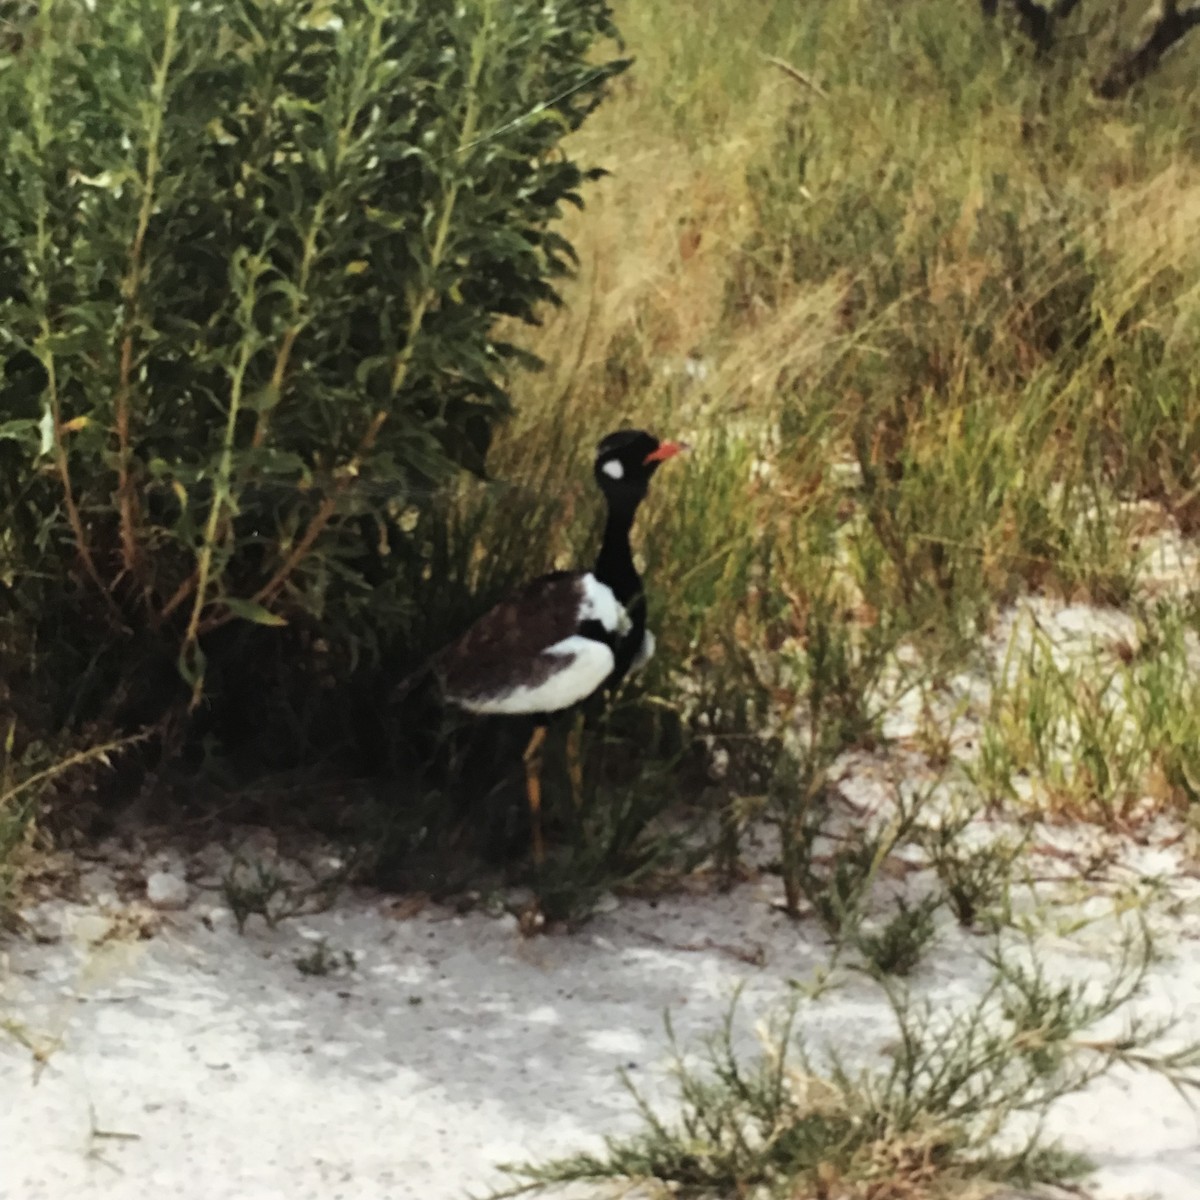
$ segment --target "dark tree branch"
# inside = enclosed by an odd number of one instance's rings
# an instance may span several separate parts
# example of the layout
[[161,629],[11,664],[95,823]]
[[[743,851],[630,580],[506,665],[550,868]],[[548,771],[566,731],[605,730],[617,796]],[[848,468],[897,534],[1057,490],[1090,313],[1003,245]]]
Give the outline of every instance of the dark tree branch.
[[[1191,31],[1200,26],[1200,3],[1194,2],[1181,10],[1179,0],[1161,0],[1157,15],[1139,45],[1115,61],[1092,85],[1095,95],[1105,99],[1118,99],[1156,71],[1167,53]],[[1053,47],[1059,23],[1068,18],[1080,8],[1081,0],[1010,0],[1021,30],[1034,42],[1039,57],[1047,55]],[[984,19],[994,18],[1000,7],[1000,0],[979,0]]]
[[[1023,30],[1037,46],[1039,52],[1047,52],[1052,44],[1058,23],[1072,14],[1081,0],[1060,0],[1044,5],[1034,0],[1012,0]],[[986,15],[993,15],[998,5],[998,0],[981,0]]]
[[1193,29],[1200,25],[1200,4],[1180,11],[1176,0],[1164,0],[1158,19],[1141,45],[1119,60],[1094,84],[1095,94],[1106,99],[1119,98],[1157,69],[1166,53]]
[[1044,7],[1035,0],[1014,0],[1014,4],[1023,29],[1041,50],[1049,45],[1052,24],[1052,14],[1050,9]]

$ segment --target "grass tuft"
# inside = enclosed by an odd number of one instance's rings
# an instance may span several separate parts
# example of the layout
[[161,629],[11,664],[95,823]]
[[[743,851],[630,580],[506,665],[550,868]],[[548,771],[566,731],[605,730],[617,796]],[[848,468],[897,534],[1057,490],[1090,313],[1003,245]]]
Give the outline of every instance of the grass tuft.
[[1088,1031],[1124,1008],[1140,987],[1150,953],[1149,941],[1135,933],[1122,942],[1122,953],[1108,978],[1083,984],[1061,982],[1013,948],[992,958],[993,977],[980,1000],[951,1009],[916,1000],[895,982],[880,983],[892,1007],[894,1028],[869,1034],[877,1048],[847,1057],[835,1047],[817,1052],[799,1032],[807,1012],[799,999],[759,1028],[760,1050],[752,1056],[739,1049],[735,1003],[719,1033],[708,1042],[699,1063],[672,1039],[678,1118],[663,1118],[626,1080],[642,1114],[643,1130],[629,1138],[607,1138],[603,1152],[508,1169],[515,1184],[492,1194],[496,1197],[551,1193],[575,1184],[609,1185],[613,1194],[638,1183],[651,1195],[730,1196],[838,1195],[855,1198],[952,1194],[965,1185],[1062,1181],[1080,1175],[1087,1165],[1044,1140],[1041,1123],[1051,1104],[1121,1065],[1154,1071],[1189,1093],[1200,1087],[1200,1047],[1163,1050],[1166,1026],[1132,1023],[1116,1038],[1090,1037]]

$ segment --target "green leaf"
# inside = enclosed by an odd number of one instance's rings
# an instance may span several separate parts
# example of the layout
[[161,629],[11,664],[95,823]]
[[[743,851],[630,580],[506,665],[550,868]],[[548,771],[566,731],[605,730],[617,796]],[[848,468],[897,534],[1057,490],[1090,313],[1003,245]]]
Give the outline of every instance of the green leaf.
[[39,421],[32,419],[16,419],[0,423],[0,440],[13,440],[18,441],[31,440],[38,433]]
[[259,625],[274,627],[283,627],[287,625],[287,621],[283,617],[271,612],[261,605],[254,602],[233,598],[225,598],[223,602],[230,611],[240,618]]

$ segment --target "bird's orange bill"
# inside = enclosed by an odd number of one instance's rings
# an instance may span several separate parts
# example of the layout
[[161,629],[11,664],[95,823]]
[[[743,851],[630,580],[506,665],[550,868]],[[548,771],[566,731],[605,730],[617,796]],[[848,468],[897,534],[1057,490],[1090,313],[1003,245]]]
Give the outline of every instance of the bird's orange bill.
[[687,443],[682,442],[664,441],[644,459],[644,463],[663,461],[686,451],[690,448]]

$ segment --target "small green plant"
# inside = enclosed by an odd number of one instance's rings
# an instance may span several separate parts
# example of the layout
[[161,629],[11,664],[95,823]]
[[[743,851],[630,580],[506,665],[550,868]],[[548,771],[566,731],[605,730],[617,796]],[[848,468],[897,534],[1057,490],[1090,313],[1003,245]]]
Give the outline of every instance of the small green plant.
[[[670,763],[652,762],[629,777],[589,787],[580,811],[574,813],[575,827],[569,848],[533,879],[544,918],[574,922],[586,918],[602,895],[615,889],[634,889],[645,880],[684,873],[690,860],[703,852],[693,850],[689,856],[682,830],[672,832],[656,827],[656,821],[669,807],[676,794],[670,779]],[[564,798],[559,810],[570,810],[570,802]]]
[[924,851],[936,876],[946,904],[962,926],[971,926],[981,921],[999,920],[1003,917],[1016,863],[1028,840],[1028,834],[1022,838],[995,838],[982,845],[964,846],[965,835],[980,813],[968,806],[947,814],[941,821],[917,826],[913,839]]
[[990,708],[982,727],[978,754],[961,764],[969,780],[988,801],[1009,801],[1113,825],[1123,824],[1142,812],[1189,804],[1197,793],[1197,693],[1188,640],[1194,636],[1194,616],[1176,602],[1160,602],[1141,614],[1131,642],[1121,641],[1068,652],[1052,644],[1050,635],[1033,621],[1017,623],[1004,660],[993,681]]
[[239,934],[244,933],[247,922],[252,915],[260,915],[269,928],[275,928],[280,922],[304,911],[304,898],[297,889],[276,867],[261,859],[250,864],[235,858],[222,880],[222,894],[234,918]]
[[1033,785],[1033,802],[1059,812],[1071,812],[1110,824],[1123,820],[1140,796],[1147,762],[1145,738],[1130,716],[1127,672],[1113,655],[1067,658],[1053,645],[1049,635],[1032,620],[1015,627],[1009,650],[993,686],[991,709],[984,723],[977,762],[968,765],[968,775],[986,794],[1017,798],[1015,779],[1024,776]]
[[1137,647],[1130,647],[1126,675],[1126,696],[1131,720],[1141,732],[1148,759],[1144,791],[1159,802],[1192,807],[1200,798],[1200,691],[1193,666],[1193,646],[1199,622],[1193,605],[1159,603],[1141,617]]
[[879,867],[890,848],[878,836],[870,837],[867,830],[854,832],[822,861],[811,853],[803,864],[793,860],[793,867],[797,883],[822,925],[835,939],[852,938],[862,920],[875,883]]
[[[801,896],[837,944],[858,945],[868,959],[880,958],[880,969],[905,973],[917,962],[905,963],[908,954],[917,955],[933,935],[932,914],[941,899],[923,900],[911,908],[902,900],[879,933],[864,937],[859,930],[871,912],[881,868],[899,847],[914,840],[921,811],[932,788],[919,789],[906,796],[898,786],[891,800],[890,820],[873,818],[833,824],[828,803],[807,806],[805,814],[806,823],[793,846],[790,860],[784,855],[785,893],[792,887],[798,900]],[[834,847],[823,855],[816,852],[817,838],[824,836],[831,838]]]
[[[361,865],[353,857],[333,870],[325,871],[298,862],[285,867],[272,857],[261,857],[248,860],[239,853],[234,856],[221,880],[222,894],[233,915],[239,933],[243,933],[250,916],[261,916],[269,928],[274,928],[282,921],[301,914],[325,911],[333,904],[350,874]],[[301,879],[300,872],[307,873],[308,879]]]
[[349,950],[338,951],[331,949],[325,937],[316,941],[309,952],[297,956],[294,961],[299,972],[303,975],[311,977],[322,977],[344,973],[352,973],[357,965],[355,955]]
[[[667,1027],[675,1057],[678,1115],[662,1116],[625,1080],[644,1120],[641,1133],[607,1140],[605,1149],[544,1164],[506,1167],[516,1182],[496,1198],[555,1191],[573,1184],[610,1185],[615,1194],[635,1183],[695,1197],[822,1195],[836,1181],[840,1195],[868,1198],[880,1184],[928,1187],[975,1182],[1027,1184],[1058,1181],[1083,1173],[1086,1163],[1042,1139],[1040,1120],[1052,1104],[1121,1064],[1158,1072],[1178,1087],[1200,1090],[1200,1046],[1161,1050],[1168,1027],[1131,1020],[1117,1039],[1090,1039],[1088,1028],[1122,1011],[1141,985],[1149,951],[1147,941],[1135,935],[1124,940],[1124,954],[1102,985],[1054,981],[1034,958],[1018,963],[1016,947],[994,957],[992,982],[978,1002],[951,1010],[916,1001],[898,984],[881,982],[894,1016],[896,1037],[887,1054],[856,1050],[852,1060],[834,1047],[817,1054],[796,1034],[804,1014],[798,999],[762,1032],[762,1054],[749,1060],[734,1048],[734,1008],[708,1045],[702,1067],[681,1052]],[[1015,1123],[1018,1114],[1033,1114],[1033,1122]]]
[[912,905],[902,897],[897,898],[896,909],[878,930],[870,932],[859,931],[853,942],[871,970],[887,975],[905,976],[913,971],[935,939],[936,933],[935,915],[943,904],[943,896],[935,894],[921,898]]

